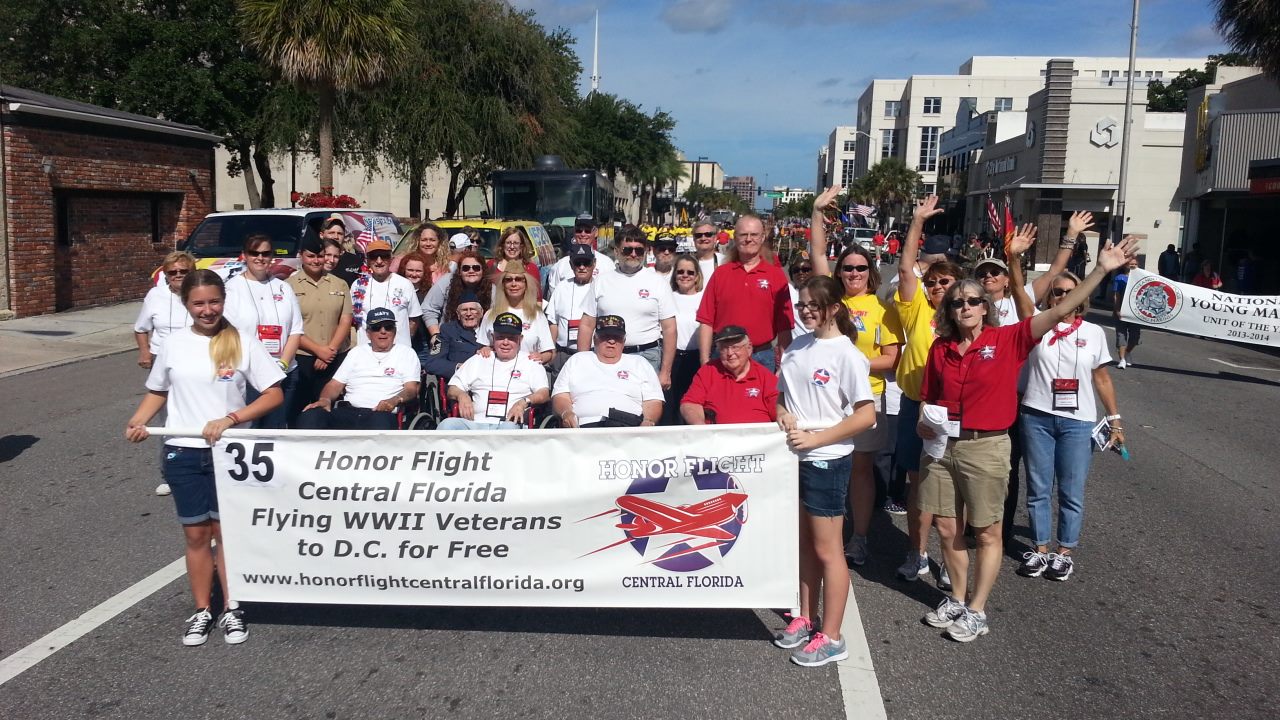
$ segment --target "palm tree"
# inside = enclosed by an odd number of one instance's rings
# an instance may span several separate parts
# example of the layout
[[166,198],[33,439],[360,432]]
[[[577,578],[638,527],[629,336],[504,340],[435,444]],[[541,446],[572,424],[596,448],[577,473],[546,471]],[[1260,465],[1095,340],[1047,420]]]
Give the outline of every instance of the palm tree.
[[889,158],[880,161],[870,168],[855,186],[855,193],[860,192],[878,208],[878,216],[882,222],[888,219],[893,208],[901,206],[909,201],[915,196],[921,177],[919,173],[911,169],[900,158]]
[[250,45],[287,80],[304,90],[316,93],[318,102],[319,180],[322,188],[333,188],[333,120],[337,93],[373,86],[385,80],[408,51],[405,29],[411,16],[406,0],[238,0],[238,21]]
[[1245,55],[1274,79],[1280,79],[1280,4],[1272,0],[1215,0],[1216,10],[1215,26],[1233,49]]

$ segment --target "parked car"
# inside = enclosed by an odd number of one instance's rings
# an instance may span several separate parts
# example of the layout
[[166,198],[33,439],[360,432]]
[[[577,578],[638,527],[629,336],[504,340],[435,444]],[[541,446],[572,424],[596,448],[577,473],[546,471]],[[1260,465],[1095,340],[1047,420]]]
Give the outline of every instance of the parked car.
[[877,231],[873,228],[854,227],[850,229],[850,234],[848,237],[850,243],[855,243],[868,250],[874,252],[874,245],[873,241]]
[[[393,244],[402,236],[402,228],[393,213],[361,209],[323,208],[278,208],[210,213],[189,236],[178,244],[178,249],[191,253],[197,260],[197,269],[212,269],[225,279],[230,279],[244,270],[242,251],[243,241],[251,234],[262,233],[271,237],[275,257],[271,269],[272,274],[284,280],[299,268],[298,247],[307,228],[317,229],[321,221],[337,212],[344,217],[347,235],[354,237],[360,247],[374,236]],[[152,275],[156,283],[161,282],[162,272],[158,268]]]

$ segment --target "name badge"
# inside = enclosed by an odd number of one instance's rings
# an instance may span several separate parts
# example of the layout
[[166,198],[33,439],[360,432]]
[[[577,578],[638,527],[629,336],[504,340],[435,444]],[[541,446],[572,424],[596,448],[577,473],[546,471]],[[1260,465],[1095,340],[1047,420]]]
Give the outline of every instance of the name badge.
[[279,325],[257,325],[257,336],[271,356],[278,358],[282,351],[282,346],[283,328]]
[[567,334],[569,343],[576,343],[580,322],[580,320],[568,320],[568,330]]
[[1057,378],[1052,380],[1053,404],[1054,410],[1075,410],[1079,408],[1078,392],[1079,388],[1079,380],[1074,378]]
[[485,416],[499,420],[504,420],[506,416],[509,392],[505,391],[489,391],[487,399],[487,407],[485,412]]
[[959,420],[949,420],[942,426],[947,437],[951,438],[955,438],[959,437],[960,429],[961,429]]

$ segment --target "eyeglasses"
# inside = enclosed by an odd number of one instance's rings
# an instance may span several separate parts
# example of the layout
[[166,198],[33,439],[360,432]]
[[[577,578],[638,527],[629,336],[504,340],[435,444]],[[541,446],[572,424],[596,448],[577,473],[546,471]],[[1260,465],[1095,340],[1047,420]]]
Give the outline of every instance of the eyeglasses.
[[259,251],[249,250],[244,253],[247,257],[269,257],[273,254],[271,250]]
[[697,273],[697,270],[676,270],[675,273],[677,276],[686,277],[684,276],[692,277],[696,277]]
[[518,283],[522,284],[526,283],[526,279],[522,277],[515,276],[511,277],[503,277],[503,284],[510,283]]
[[572,267],[577,268],[586,268],[590,267],[595,264],[593,260],[581,260],[579,261],[575,261],[571,263]]
[[574,228],[574,233],[589,233],[596,229],[596,226],[592,225],[588,226],[583,225],[579,225]]
[[798,301],[793,305],[800,310],[808,310],[817,313],[822,307],[821,303],[814,301],[808,302]]
[[385,332],[387,331],[394,332],[396,328],[396,324],[382,324],[378,325],[369,327],[369,331],[374,332]]
[[976,273],[976,278],[981,279],[992,277],[998,277],[1004,273],[1004,271],[997,269],[992,270],[986,270]]
[[841,267],[841,271],[846,272],[867,272],[871,266],[865,264],[861,265],[843,264]]
[[673,245],[655,245],[655,253],[674,253],[677,248]]
[[1062,297],[1066,295],[1070,292],[1070,289],[1056,288],[1052,288],[1051,292],[1054,297]]
[[796,268],[796,273],[812,273],[812,266],[800,266]]
[[483,266],[481,265],[460,265],[459,270],[463,272],[474,272],[483,271]]
[[165,270],[164,273],[166,276],[175,277],[188,275],[191,271],[188,269],[175,269],[171,270]]
[[959,309],[963,307],[967,304],[970,307],[977,307],[982,305],[986,302],[983,298],[975,297],[969,297],[969,298],[949,300],[948,306],[952,309]]
[[938,286],[945,288],[951,285],[954,281],[954,279],[947,277],[929,280],[924,280],[923,285],[927,288],[931,288]]
[[747,353],[752,351],[753,347],[750,343],[743,341],[736,341],[733,343],[721,343],[717,345],[719,350],[722,355],[727,354]]
[[642,256],[646,250],[644,246],[629,245],[631,246],[622,246],[619,252],[624,256]]
[[389,261],[392,255],[388,252],[382,251],[375,251],[367,254],[367,257],[370,262],[383,261]]
[[715,231],[710,232],[694,233],[693,236],[695,238],[714,238],[717,234]]

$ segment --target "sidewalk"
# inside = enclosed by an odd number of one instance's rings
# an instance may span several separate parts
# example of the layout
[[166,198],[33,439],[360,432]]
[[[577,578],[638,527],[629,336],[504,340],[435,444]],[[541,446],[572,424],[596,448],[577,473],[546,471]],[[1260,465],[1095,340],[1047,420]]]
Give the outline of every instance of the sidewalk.
[[115,305],[5,321],[0,321],[0,378],[137,349],[132,326],[141,308],[141,300]]

